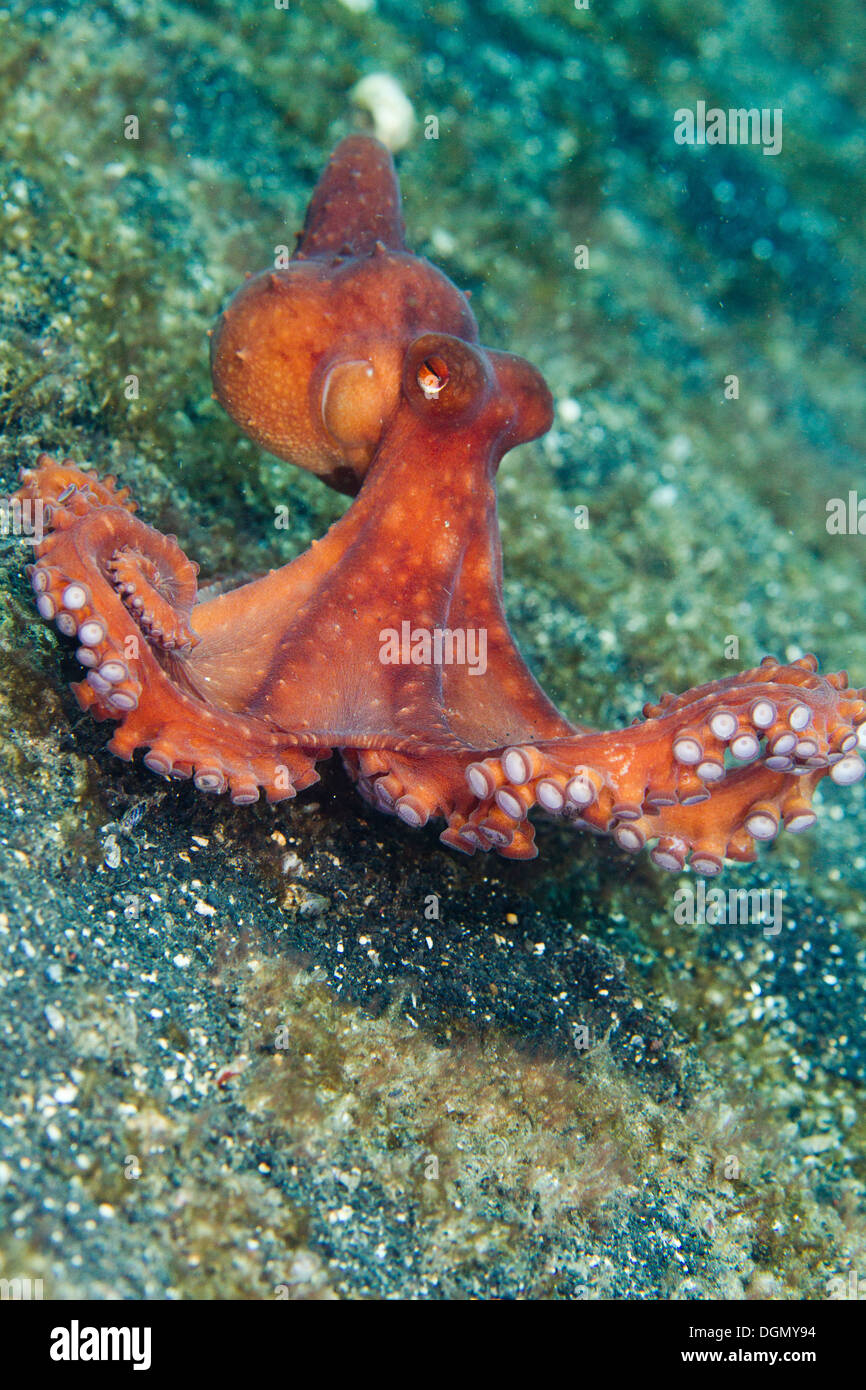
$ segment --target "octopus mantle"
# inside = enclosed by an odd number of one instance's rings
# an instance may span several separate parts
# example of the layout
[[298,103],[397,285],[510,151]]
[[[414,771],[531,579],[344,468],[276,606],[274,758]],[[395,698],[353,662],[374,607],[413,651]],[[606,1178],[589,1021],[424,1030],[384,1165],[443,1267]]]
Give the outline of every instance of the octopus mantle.
[[[812,792],[825,775],[844,785],[864,775],[856,729],[866,718],[865,691],[849,690],[846,674],[820,676],[812,656],[785,665],[766,657],[760,666],[644,707],[644,720],[608,733],[573,725],[556,710],[525,667],[505,619],[494,474],[507,449],[543,434],[551,424],[551,397],[540,374],[521,358],[482,347],[466,298],[436,267],[406,251],[396,175],[388,152],[369,137],[350,137],[337,148],[318,184],[291,264],[248,280],[223,313],[211,342],[215,395],[244,430],[265,448],[311,471],[356,499],[327,535],[289,565],[217,597],[198,600],[196,570],[175,541],[139,521],[127,492],[72,463],[43,456],[21,475],[20,501],[42,501],[45,526],[30,573],[40,615],[74,641],[87,678],[73,687],[83,709],[118,724],[108,747],[125,760],[144,747],[146,766],[163,777],[192,778],[201,792],[228,792],[236,804],[289,798],[318,780],[315,763],[337,749],[364,798],[414,827],[444,817],[443,842],[465,852],[494,849],[512,859],[534,856],[532,807],[612,837],[625,852],[649,851],[661,868],[717,874],[726,858],[753,860],[756,842],[813,825]],[[387,633],[424,637],[412,660],[382,658]],[[484,663],[459,660],[461,636],[486,643]],[[436,633],[453,660],[422,660]]]

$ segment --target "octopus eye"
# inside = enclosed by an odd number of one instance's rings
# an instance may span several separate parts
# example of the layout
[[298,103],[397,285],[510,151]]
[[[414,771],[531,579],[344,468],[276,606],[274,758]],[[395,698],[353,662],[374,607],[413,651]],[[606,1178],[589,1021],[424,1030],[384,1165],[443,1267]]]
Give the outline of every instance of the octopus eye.
[[404,393],[416,411],[432,421],[439,419],[444,423],[465,422],[476,414],[489,396],[492,378],[483,353],[461,339],[444,334],[427,334],[413,341],[407,352],[404,366],[403,383]]
[[431,353],[431,356],[423,360],[419,366],[417,374],[417,381],[427,400],[438,398],[450,378],[448,366],[444,359]]

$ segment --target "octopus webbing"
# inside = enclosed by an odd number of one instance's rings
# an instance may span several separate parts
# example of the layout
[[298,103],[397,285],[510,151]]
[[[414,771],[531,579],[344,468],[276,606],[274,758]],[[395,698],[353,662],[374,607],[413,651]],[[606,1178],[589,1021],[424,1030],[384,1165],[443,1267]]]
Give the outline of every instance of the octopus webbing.
[[[846,673],[821,675],[811,655],[786,665],[767,656],[760,665],[644,707],[644,718],[623,729],[599,731],[570,723],[543,693],[518,652],[504,613],[495,474],[505,452],[546,432],[552,423],[552,399],[540,372],[518,356],[483,348],[467,298],[439,269],[406,249],[398,182],[389,152],[371,137],[351,136],[336,148],[314,192],[289,264],[248,279],[222,313],[211,339],[215,396],[251,439],[355,499],[324,537],[291,563],[230,591],[198,600],[197,569],[176,542],[139,520],[127,490],[72,463],[43,456],[21,474],[20,501],[43,502],[45,526],[30,573],[39,614],[74,642],[87,677],[73,687],[82,708],[117,725],[108,748],[124,760],[143,748],[146,767],[165,778],[192,778],[201,793],[228,793],[235,804],[290,798],[319,779],[315,764],[337,750],[365,800],[413,827],[444,818],[443,842],[467,853],[492,849],[511,859],[535,856],[532,808],[610,836],[627,853],[645,848],[663,869],[716,875],[726,860],[754,860],[756,842],[813,825],[812,793],[823,776],[845,786],[864,776],[856,728],[866,720],[866,690],[849,689]],[[485,657],[470,662],[467,633]]]

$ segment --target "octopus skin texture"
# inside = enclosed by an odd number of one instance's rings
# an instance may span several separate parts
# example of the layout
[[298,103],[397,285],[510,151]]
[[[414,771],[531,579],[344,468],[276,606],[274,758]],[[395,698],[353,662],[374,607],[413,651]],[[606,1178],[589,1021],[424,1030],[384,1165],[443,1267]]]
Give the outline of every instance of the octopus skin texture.
[[[864,775],[856,728],[866,720],[866,691],[850,689],[846,673],[821,675],[812,656],[785,665],[775,660],[648,705],[631,727],[605,732],[574,725],[560,714],[527,670],[504,615],[495,474],[505,452],[548,431],[552,418],[551,396],[538,370],[519,357],[484,348],[465,295],[437,268],[406,250],[397,181],[390,154],[371,137],[351,136],[336,148],[315,190],[289,266],[248,279],[221,316],[211,339],[214,395],[251,439],[356,499],[326,535],[290,564],[229,592],[197,601],[197,569],[176,542],[140,521],[127,491],[72,463],[43,456],[21,474],[19,500],[42,503],[46,529],[29,568],[39,613],[75,643],[87,677],[73,688],[83,709],[117,724],[108,748],[125,760],[143,748],[146,767],[166,778],[192,778],[200,792],[228,793],[236,804],[289,798],[318,780],[316,764],[337,749],[364,799],[412,826],[444,818],[443,842],[466,853],[494,849],[510,859],[535,856],[532,808],[613,837],[624,852],[645,848],[663,869],[717,874],[726,860],[752,861],[756,842],[813,825],[812,792],[825,775],[845,785]],[[486,669],[462,661],[382,659],[382,633],[484,633]]]

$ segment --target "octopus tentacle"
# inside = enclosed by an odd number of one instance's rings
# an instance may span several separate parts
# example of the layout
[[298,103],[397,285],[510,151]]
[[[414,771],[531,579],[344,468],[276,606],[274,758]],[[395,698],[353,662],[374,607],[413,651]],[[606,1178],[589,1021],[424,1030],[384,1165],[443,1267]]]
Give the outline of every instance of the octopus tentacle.
[[510,814],[490,797],[478,794],[467,774],[477,754],[469,749],[459,753],[438,749],[425,754],[403,753],[384,747],[376,750],[343,750],[343,761],[364,799],[378,811],[396,816],[412,828],[420,828],[433,819],[446,819],[447,826],[440,836],[443,843],[471,855],[476,849],[495,850],[506,857],[528,858],[534,856],[534,829],[521,815]]
[[106,563],[106,569],[116,590],[151,644],[165,650],[192,648],[198,639],[189,624],[196,591],[195,575],[199,567],[187,560],[172,537],[162,537],[165,545],[148,554],[130,546],[118,547]]
[[70,458],[59,461],[46,453],[41,453],[36,460],[34,468],[22,468],[19,472],[20,487],[17,495],[21,500],[40,501],[47,513],[46,520],[51,522],[51,511],[56,506],[62,507],[62,515],[52,522],[55,527],[70,524],[72,519],[90,509],[93,505],[120,506],[131,513],[138,509],[127,487],[117,488],[115,479],[111,474],[100,480],[93,472],[84,470]]
[[825,774],[841,786],[861,780],[866,768],[857,750],[857,728],[866,722],[866,690],[849,690],[843,673],[822,678],[811,655],[784,667],[770,660],[753,669],[647,707],[651,717],[623,730],[510,748],[467,767],[468,786],[512,816],[526,817],[533,807],[611,835],[624,850],[635,853],[656,839],[652,857],[661,868],[681,869],[690,853],[693,867],[706,874],[718,873],[724,858],[753,859],[755,842],[772,840],[782,826],[797,833],[815,822],[810,795]]
[[395,815],[412,827],[421,827],[431,819],[446,817],[458,810],[466,815],[473,807],[474,799],[464,777],[464,768],[471,755],[438,750],[422,755],[414,755],[383,747],[379,749],[343,750],[343,761],[364,799],[379,811]]
[[72,686],[80,706],[98,718],[119,721],[109,749],[127,761],[140,746],[149,748],[144,760],[149,769],[167,777],[193,777],[200,791],[228,792],[239,805],[256,800],[262,787],[271,801],[283,800],[319,779],[313,763],[330,752],[328,748],[299,749],[294,738],[258,719],[218,708],[200,698],[185,664],[185,653],[198,641],[190,623],[195,596],[197,567],[186,558],[173,537],[163,536],[135,518],[127,492],[117,493],[111,482],[100,483],[91,475],[43,454],[37,474],[27,469],[22,475],[22,493],[50,501],[49,532],[34,546],[35,560],[29,571],[40,615],[78,643],[77,658],[87,671],[86,680]]

